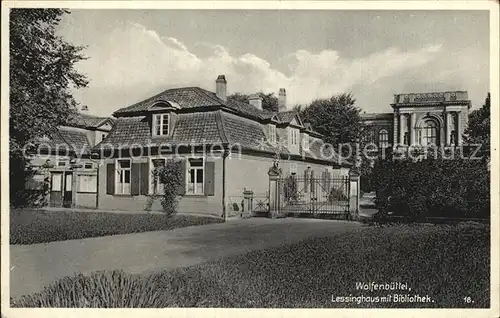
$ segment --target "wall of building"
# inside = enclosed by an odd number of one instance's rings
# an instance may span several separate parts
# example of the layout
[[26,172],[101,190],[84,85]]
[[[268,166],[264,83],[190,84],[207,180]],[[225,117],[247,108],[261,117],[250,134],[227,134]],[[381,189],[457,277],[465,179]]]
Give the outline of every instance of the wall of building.
[[[102,159],[98,164],[94,163],[94,170],[77,169],[75,173],[76,179],[75,184],[76,196],[75,207],[94,208],[98,202],[98,209],[105,210],[128,211],[144,211],[150,203],[150,197],[145,195],[113,195],[107,194],[107,164],[115,163],[115,159]],[[230,211],[233,203],[241,204],[244,189],[254,191],[255,196],[266,196],[269,185],[268,172],[273,163],[273,158],[247,154],[235,155],[226,159],[226,203]],[[205,160],[215,162],[215,190],[213,196],[197,196],[183,195],[179,201],[178,210],[185,213],[207,214],[219,216],[222,214],[222,158],[208,158]],[[320,177],[322,173],[328,166],[322,164],[305,162],[298,160],[280,160],[280,166],[285,177],[291,174],[292,164],[296,167],[296,175],[301,179],[309,166],[316,176]],[[78,178],[82,175],[98,174],[98,188],[99,194],[79,192]],[[345,168],[334,169],[329,167],[333,177],[347,176],[349,169]],[[155,200],[151,206],[152,211],[162,211],[160,200]],[[149,157],[131,159],[133,163],[140,163],[149,162]],[[46,156],[33,160],[41,166],[47,160]],[[50,171],[64,171],[68,169],[51,168],[44,172],[50,177]],[[83,159],[78,163],[83,164],[89,161]],[[53,157],[52,161],[54,165],[58,161]]]
[[[222,159],[218,158],[207,158],[206,160],[215,163],[215,171],[214,184],[215,190],[213,196],[199,195],[182,195],[178,204],[178,211],[186,213],[206,214],[220,216],[222,213]],[[106,165],[110,163],[114,163],[116,159],[102,159],[99,171],[99,209],[107,210],[128,211],[145,211],[150,203],[150,196],[142,195],[111,195],[106,193],[107,187]],[[151,211],[161,211],[160,199],[156,199],[151,206]],[[144,157],[132,159],[132,163],[141,163],[148,162],[150,158]],[[165,156],[167,159],[172,157]]]
[[[436,119],[439,124],[439,140],[441,145],[445,145],[446,141],[446,123],[445,112],[451,112],[449,113],[459,112],[458,119],[460,128],[458,132],[461,136],[467,127],[469,113],[467,105],[453,105],[449,106],[440,106],[418,107],[401,107],[399,110],[400,114],[404,115],[406,125],[403,125],[403,133],[411,130],[410,119],[411,114],[415,114],[415,125],[418,125],[423,120],[428,117]],[[452,130],[458,128],[454,125],[449,129],[448,134]],[[398,134],[398,142],[400,142],[400,132],[398,128],[397,136]],[[453,118],[450,123],[454,123]],[[417,142],[416,138],[414,142]]]
[[77,192],[76,195],[76,201],[75,206],[79,208],[89,208],[94,209],[96,208],[97,200],[97,193],[81,193]]
[[[269,184],[268,172],[273,163],[272,158],[246,154],[242,154],[240,158],[228,158],[226,162],[226,192],[228,196],[241,196],[245,189],[253,191],[255,195],[265,195],[268,190]],[[296,174],[299,178],[303,177],[306,170],[310,166],[310,171],[314,171],[315,177],[320,177],[325,169],[329,169],[333,177],[343,176],[347,176],[349,169],[345,168],[334,169],[327,165],[296,160],[285,160],[281,159],[279,165],[284,176],[289,176],[292,171],[292,165],[296,166]]]
[[[238,205],[240,210],[243,197],[243,190],[252,190],[257,201],[266,197],[269,189],[269,179],[268,172],[273,163],[273,158],[247,154],[242,154],[241,157],[230,158],[226,162],[226,182],[227,210],[229,215],[238,213],[234,209],[234,204]],[[310,171],[314,171],[314,176],[320,178],[326,168],[330,172],[333,178],[347,177],[349,172],[349,168],[342,168],[334,169],[328,165],[301,161],[302,160],[285,160],[281,159],[279,163],[283,176],[289,176],[292,172],[292,165],[295,165],[294,169],[296,173],[297,178],[301,179],[304,178],[305,172],[310,166]]]
[[[86,158],[76,159],[75,165],[80,165],[82,166],[71,169],[69,161],[69,157],[64,156],[46,155],[35,155],[30,161],[30,167],[34,170],[34,174],[31,180],[27,180],[26,185],[26,190],[44,190],[44,184],[47,187],[44,200],[45,204],[43,205],[48,205],[50,201],[51,183],[51,175],[54,173],[66,173],[71,172],[74,179],[71,186],[74,193],[73,202],[75,207],[96,208],[97,192],[80,192],[80,175],[97,175],[97,163]],[[85,163],[93,163],[92,169],[85,169]],[[62,167],[58,166],[58,161],[62,161],[66,162],[66,166]],[[51,167],[44,166],[49,159]]]
[[[378,143],[378,132],[382,129],[387,129],[389,132],[389,144],[402,144],[405,132],[408,132],[409,142],[412,140],[411,133],[411,115],[414,114],[414,123],[417,127],[421,121],[428,117],[434,118],[438,122],[439,128],[438,132],[440,145],[446,145],[446,135],[457,128],[456,123],[452,118],[450,121],[451,127],[446,132],[446,122],[445,113],[448,112],[452,114],[459,112],[458,120],[460,128],[458,132],[461,136],[467,127],[468,121],[469,109],[467,105],[447,105],[415,106],[410,105],[399,107],[394,113],[394,117],[392,121],[384,119],[375,119],[363,120],[364,125],[368,126],[373,132],[374,136],[374,140]],[[417,142],[416,130],[415,132],[415,142]]]

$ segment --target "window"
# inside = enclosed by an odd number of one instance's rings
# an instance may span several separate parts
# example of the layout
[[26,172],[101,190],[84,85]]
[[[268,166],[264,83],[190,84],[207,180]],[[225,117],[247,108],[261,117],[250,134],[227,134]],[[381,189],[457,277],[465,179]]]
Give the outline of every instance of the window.
[[268,128],[269,128],[268,134],[269,136],[269,142],[273,144],[276,143],[276,126],[271,124]]
[[97,191],[97,175],[80,175],[78,176],[79,180],[79,192],[87,192],[96,193]]
[[151,160],[151,164],[152,170],[151,187],[153,194],[163,194],[164,192],[164,184],[160,182],[159,173],[161,170],[165,165],[165,158],[159,158],[157,159],[153,159]]
[[72,186],[73,174],[66,174],[65,177],[65,191],[72,191]]
[[451,145],[455,145],[456,143],[456,131],[454,130],[452,130],[450,136],[450,143]]
[[290,129],[290,144],[296,146],[294,145],[298,145],[298,130],[296,129]]
[[115,193],[118,194],[130,194],[131,186],[130,188],[131,172],[131,163],[129,159],[123,159],[121,160],[117,160],[117,169],[116,167],[117,176],[116,181],[117,179]]
[[423,141],[424,145],[437,145],[437,127],[436,123],[432,120],[427,120],[424,125],[423,132]]
[[370,143],[374,143],[375,141],[375,135],[373,131],[374,130],[370,130],[368,133],[368,142]]
[[93,164],[91,163],[85,163],[84,166],[85,169],[93,169]]
[[186,193],[189,194],[204,195],[204,158],[189,158],[187,163],[187,188]]
[[66,167],[68,162],[66,161],[61,160],[57,162],[57,166],[60,167]]
[[154,115],[153,116],[153,135],[158,136],[168,135],[169,133],[169,121],[170,117],[169,114],[156,114]]
[[295,163],[291,163],[290,166],[290,174],[292,175],[296,175],[297,173],[297,165]]
[[416,142],[418,145],[422,145],[422,133],[421,128],[417,128],[415,129],[416,137]]
[[405,145],[409,145],[409,133],[407,132],[404,133],[404,137],[403,144]]
[[379,147],[382,148],[386,148],[389,146],[388,137],[388,131],[384,129],[383,129],[379,131]]
[[309,135],[305,133],[303,135],[303,147],[305,150],[309,150]]
[[51,190],[54,191],[62,191],[62,173],[54,173],[53,175],[52,173]]

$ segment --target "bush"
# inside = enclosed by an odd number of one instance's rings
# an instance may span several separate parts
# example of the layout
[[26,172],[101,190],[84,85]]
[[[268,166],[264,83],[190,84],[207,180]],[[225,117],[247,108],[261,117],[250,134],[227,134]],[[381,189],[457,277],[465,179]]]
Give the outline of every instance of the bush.
[[133,275],[117,270],[109,271],[95,272],[88,276],[80,274],[70,277],[65,277],[48,286],[41,292],[21,297],[20,299],[11,301],[13,307],[50,307],[69,308],[73,307],[108,308],[130,308],[163,307],[162,301],[165,301],[157,291],[158,285],[157,280],[155,275],[144,277],[137,275]]
[[161,202],[163,209],[164,213],[170,216],[174,215],[177,211],[178,197],[178,189],[182,184],[182,172],[181,163],[176,160],[170,159],[166,161],[164,166],[154,170],[153,173],[158,175],[158,179],[164,186],[164,193]]
[[462,157],[451,159],[430,157],[426,159],[415,161],[404,159],[396,160],[388,159],[376,162],[374,169],[374,184],[377,198],[376,200],[377,208],[390,211],[397,215],[401,215],[409,217],[424,217],[428,216],[451,217],[474,217],[479,218],[490,217],[490,178],[486,163],[480,160],[471,160]]
[[286,200],[289,201],[297,201],[298,199],[298,192],[297,181],[294,176],[290,176],[285,179],[284,184],[284,195]]
[[343,201],[348,200],[347,196],[346,195],[342,190],[341,188],[332,188],[329,193],[328,198],[328,200],[330,203],[336,201]]
[[239,211],[239,205],[237,203],[233,203],[232,207],[233,205],[233,211]]

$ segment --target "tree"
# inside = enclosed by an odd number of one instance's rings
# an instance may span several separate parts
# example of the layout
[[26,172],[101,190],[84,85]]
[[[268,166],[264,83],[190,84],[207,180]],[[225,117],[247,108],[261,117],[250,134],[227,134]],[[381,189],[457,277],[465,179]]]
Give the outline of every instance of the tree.
[[361,110],[355,106],[355,100],[350,92],[342,94],[336,95],[328,99],[318,99],[314,101],[308,106],[301,111],[300,115],[304,122],[309,122],[314,130],[324,135],[325,141],[331,144],[336,148],[341,144],[350,144],[358,142],[361,136],[362,130],[362,125],[359,114]]
[[[278,110],[278,98],[272,93],[266,94],[262,92],[258,92],[260,93],[256,93],[262,98],[262,108],[269,111],[273,112],[277,112]],[[241,102],[248,103],[249,101],[249,97],[250,95],[238,93],[234,93],[236,94],[228,95],[228,99],[236,100]]]
[[304,105],[300,104],[295,104],[292,108],[292,110],[298,112],[300,114],[305,107]]
[[469,116],[468,126],[464,133],[466,141],[471,144],[481,144],[484,148],[489,150],[490,144],[490,99],[491,97],[489,92],[483,106],[479,109],[472,111]]
[[69,11],[58,9],[11,9],[10,14],[10,112],[9,120],[10,126],[10,165],[11,195],[24,186],[26,160],[23,156],[23,148],[31,142],[43,136],[50,136],[58,127],[66,122],[76,111],[77,104],[70,91],[72,87],[80,88],[85,87],[88,83],[87,79],[75,69],[75,63],[86,58],[81,54],[84,47],[72,45],[56,34],[56,28],[64,14],[69,14]]

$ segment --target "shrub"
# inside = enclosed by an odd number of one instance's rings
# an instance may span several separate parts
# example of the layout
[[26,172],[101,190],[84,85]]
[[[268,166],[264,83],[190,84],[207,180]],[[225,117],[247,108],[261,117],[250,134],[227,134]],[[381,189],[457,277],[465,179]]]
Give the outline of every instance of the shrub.
[[96,272],[89,275],[78,274],[74,276],[65,277],[48,286],[41,292],[21,297],[20,299],[11,301],[13,307],[49,307],[70,308],[75,307],[106,308],[130,308],[163,307],[162,301],[164,301],[158,291],[158,283],[155,275],[144,277],[137,275],[128,274],[120,270]]
[[181,163],[176,160],[170,159],[166,161],[164,166],[154,170],[153,174],[154,173],[158,174],[158,179],[164,186],[164,193],[161,202],[164,213],[170,216],[175,214],[177,212],[178,196],[178,189],[182,184],[182,172]]
[[233,205],[233,211],[239,211],[239,205],[237,203],[233,203],[232,207]]

